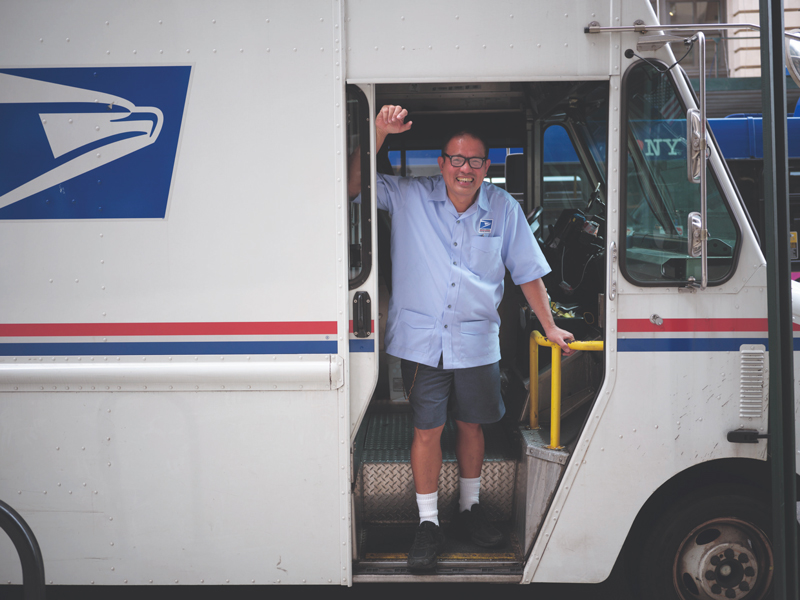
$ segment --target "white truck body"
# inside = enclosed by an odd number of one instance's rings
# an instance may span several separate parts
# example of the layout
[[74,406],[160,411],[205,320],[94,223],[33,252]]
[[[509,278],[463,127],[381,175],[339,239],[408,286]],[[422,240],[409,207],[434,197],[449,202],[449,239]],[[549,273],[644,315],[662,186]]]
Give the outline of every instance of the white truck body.
[[[624,276],[612,247],[626,248],[619,174],[625,160],[623,74],[635,61],[623,56],[639,33],[584,34],[586,24],[625,25],[656,20],[648,2],[568,0],[558,5],[536,2],[309,0],[305,2],[179,0],[114,3],[90,0],[53,3],[11,0],[0,10],[0,142],[6,167],[0,177],[0,499],[17,508],[39,538],[49,583],[85,585],[328,583],[351,585],[354,579],[353,445],[379,377],[378,309],[372,312],[373,333],[364,340],[354,337],[352,306],[356,291],[379,297],[377,246],[367,280],[349,290],[346,84],[360,87],[374,116],[382,86],[404,84],[606,82],[608,93],[603,380],[542,524],[515,577],[520,582],[600,582],[608,576],[641,508],[665,483],[701,464],[740,459],[766,464],[767,444],[731,444],[724,433],[743,428],[767,432],[766,366],[753,411],[741,392],[748,359],[767,360],[766,262],[717,149],[709,160],[738,236],[733,271],[725,281],[693,293],[674,286],[646,286]],[[21,570],[12,544],[0,535],[0,582],[21,583]],[[692,103],[687,81],[675,78],[683,103]],[[28,156],[30,139],[53,152]],[[672,65],[669,49],[644,54]],[[366,225],[377,238],[376,218]]]

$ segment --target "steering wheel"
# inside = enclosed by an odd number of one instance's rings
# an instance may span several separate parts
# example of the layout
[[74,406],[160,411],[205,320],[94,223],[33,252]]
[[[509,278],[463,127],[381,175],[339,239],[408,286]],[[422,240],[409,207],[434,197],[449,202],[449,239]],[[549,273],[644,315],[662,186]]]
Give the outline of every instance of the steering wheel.
[[541,226],[541,217],[543,213],[543,207],[538,205],[527,217],[527,222],[535,236]]

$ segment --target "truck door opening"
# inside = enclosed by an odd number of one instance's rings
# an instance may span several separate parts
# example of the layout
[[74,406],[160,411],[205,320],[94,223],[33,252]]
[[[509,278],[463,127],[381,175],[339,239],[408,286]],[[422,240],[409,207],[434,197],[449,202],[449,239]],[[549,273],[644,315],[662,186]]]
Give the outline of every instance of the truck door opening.
[[[389,137],[374,161],[376,172],[408,176],[436,176],[443,137],[458,124],[467,123],[487,134],[492,163],[486,179],[511,193],[519,203],[553,271],[545,278],[557,324],[582,340],[604,340],[603,307],[605,288],[606,176],[609,102],[608,82],[573,82],[429,84],[384,84],[375,86],[374,113],[385,103],[406,107],[414,124],[410,131]],[[502,385],[506,416],[498,423],[485,427],[486,451],[482,475],[481,503],[491,519],[501,527],[508,541],[504,547],[488,552],[453,539],[440,557],[437,574],[486,573],[517,580],[603,378],[604,360],[603,352],[578,352],[563,362],[562,449],[548,449],[549,429],[530,430],[529,353],[531,332],[540,326],[523,295],[507,274],[503,302],[499,305]],[[418,519],[409,457],[413,431],[410,407],[404,397],[398,359],[385,355],[381,334],[380,375],[377,388],[358,429],[353,449],[354,463],[355,571],[360,577],[402,575]],[[443,462],[439,487],[439,517],[446,530],[458,501],[458,474],[455,459],[455,424],[449,419],[442,436]],[[392,218],[378,210],[377,262],[380,280],[379,332],[383,333],[392,281],[389,253]],[[538,373],[532,373],[534,385],[539,381],[539,411],[545,424],[550,408],[550,352],[541,352]],[[349,120],[361,123],[375,115],[358,115]]]

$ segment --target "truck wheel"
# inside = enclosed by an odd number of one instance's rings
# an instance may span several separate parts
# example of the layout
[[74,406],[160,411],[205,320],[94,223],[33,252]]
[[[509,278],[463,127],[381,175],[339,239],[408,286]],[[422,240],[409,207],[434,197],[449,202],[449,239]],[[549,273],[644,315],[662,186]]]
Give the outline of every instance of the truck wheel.
[[661,600],[762,600],[770,592],[774,565],[772,546],[769,536],[771,529],[769,506],[760,496],[738,487],[716,487],[691,496],[670,509],[656,522],[640,551],[638,582],[642,597]]

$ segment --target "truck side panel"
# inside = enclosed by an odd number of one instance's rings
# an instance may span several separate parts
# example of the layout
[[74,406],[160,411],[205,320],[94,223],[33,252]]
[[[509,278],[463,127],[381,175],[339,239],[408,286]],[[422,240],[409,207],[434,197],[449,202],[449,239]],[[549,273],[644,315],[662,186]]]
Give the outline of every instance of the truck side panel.
[[[40,540],[48,579],[56,584],[241,583],[348,583],[350,565],[349,504],[347,255],[344,191],[343,67],[338,49],[341,14],[335,2],[305,2],[303,12],[281,2],[136,2],[6,3],[0,31],[3,75],[43,81],[50,93],[24,101],[39,104],[25,133],[3,136],[3,152],[31,152],[34,157],[55,143],[41,131],[54,124],[63,132],[79,126],[90,144],[82,146],[68,132],[55,140],[74,148],[51,163],[79,158],[58,183],[43,190],[23,215],[0,214],[0,333],[1,497],[23,514]],[[99,167],[80,172],[76,165],[116,150],[103,128],[121,126],[85,98],[96,91],[100,107],[135,122],[140,108],[150,107],[144,134],[154,138],[159,116],[157,79],[131,91],[109,85],[111,68],[138,74],[157,66],[190,68],[178,141],[170,157],[174,168],[163,216],[140,218],[108,214],[123,195],[96,193],[85,182],[106,190],[126,176],[131,190],[147,179],[162,137]],[[20,583],[17,557],[5,541],[0,554],[0,580]],[[20,101],[0,92],[0,112],[17,109]],[[72,202],[97,213],[76,218],[67,212]],[[78,70],[97,69],[97,85],[76,77]],[[138,191],[125,202],[150,199]]]

